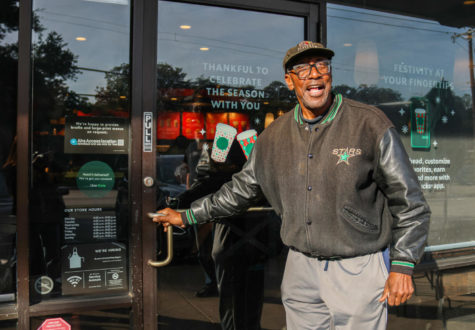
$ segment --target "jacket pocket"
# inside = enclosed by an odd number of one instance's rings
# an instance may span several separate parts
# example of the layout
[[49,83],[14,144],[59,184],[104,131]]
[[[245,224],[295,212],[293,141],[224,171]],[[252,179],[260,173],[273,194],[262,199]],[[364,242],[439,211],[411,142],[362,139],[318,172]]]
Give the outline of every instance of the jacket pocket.
[[370,222],[356,210],[350,207],[346,206],[344,206],[342,210],[342,214],[344,218],[345,219],[354,227],[359,230],[371,233],[377,232],[379,228],[378,227],[378,226]]

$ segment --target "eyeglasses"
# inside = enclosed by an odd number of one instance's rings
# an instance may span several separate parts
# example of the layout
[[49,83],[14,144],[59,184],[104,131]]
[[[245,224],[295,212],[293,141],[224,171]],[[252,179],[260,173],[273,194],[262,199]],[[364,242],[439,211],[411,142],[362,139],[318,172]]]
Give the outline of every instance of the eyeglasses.
[[287,72],[291,72],[297,75],[299,79],[305,79],[309,77],[311,73],[312,67],[315,67],[316,71],[320,74],[323,75],[331,73],[331,61],[329,60],[322,60],[324,61],[320,61],[313,63],[315,64],[310,64],[304,63],[295,65]]

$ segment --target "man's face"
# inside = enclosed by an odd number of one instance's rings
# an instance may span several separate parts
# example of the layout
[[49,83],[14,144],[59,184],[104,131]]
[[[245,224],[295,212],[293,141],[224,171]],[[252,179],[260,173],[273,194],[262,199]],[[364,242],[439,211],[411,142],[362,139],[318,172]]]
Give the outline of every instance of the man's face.
[[[331,88],[332,78],[331,73],[323,74],[318,73],[315,67],[312,67],[309,76],[304,79],[299,79],[295,73],[290,72],[285,74],[285,80],[289,89],[294,90],[304,114],[309,111],[316,115],[322,114],[324,112],[331,106]],[[304,57],[296,62],[295,64],[299,64],[306,63],[311,65],[319,61],[328,60],[327,58],[321,57]]]

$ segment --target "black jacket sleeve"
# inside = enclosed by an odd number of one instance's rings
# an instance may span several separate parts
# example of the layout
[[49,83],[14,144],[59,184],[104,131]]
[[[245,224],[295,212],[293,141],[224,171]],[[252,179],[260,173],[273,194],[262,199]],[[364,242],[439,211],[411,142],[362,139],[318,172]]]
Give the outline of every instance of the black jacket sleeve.
[[182,214],[182,218],[185,224],[194,224],[207,222],[212,220],[216,220],[245,212],[249,206],[253,205],[263,197],[262,193],[255,176],[255,147],[248,160],[244,165],[241,171],[232,176],[232,180],[226,183],[216,192],[198,200],[192,203],[190,208],[186,212]]
[[391,260],[401,261],[415,264],[423,254],[429,230],[430,209],[424,197],[415,172],[398,134],[394,128],[389,128],[385,133],[379,144],[379,165],[376,172],[375,178],[380,188],[387,198],[389,209],[393,217],[392,242],[390,252]]

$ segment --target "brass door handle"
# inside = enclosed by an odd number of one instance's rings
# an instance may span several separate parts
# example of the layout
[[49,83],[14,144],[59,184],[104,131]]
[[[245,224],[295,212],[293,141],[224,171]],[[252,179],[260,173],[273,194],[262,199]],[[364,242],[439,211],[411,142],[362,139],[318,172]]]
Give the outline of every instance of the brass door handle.
[[[271,211],[275,210],[271,207],[251,207],[246,210],[248,212],[265,212]],[[185,209],[177,209],[175,211],[180,212],[184,212],[187,210]]]
[[158,261],[148,260],[147,264],[150,266],[158,268],[170,264],[173,258],[173,226],[168,226],[167,229],[167,255],[166,259],[162,261]]

